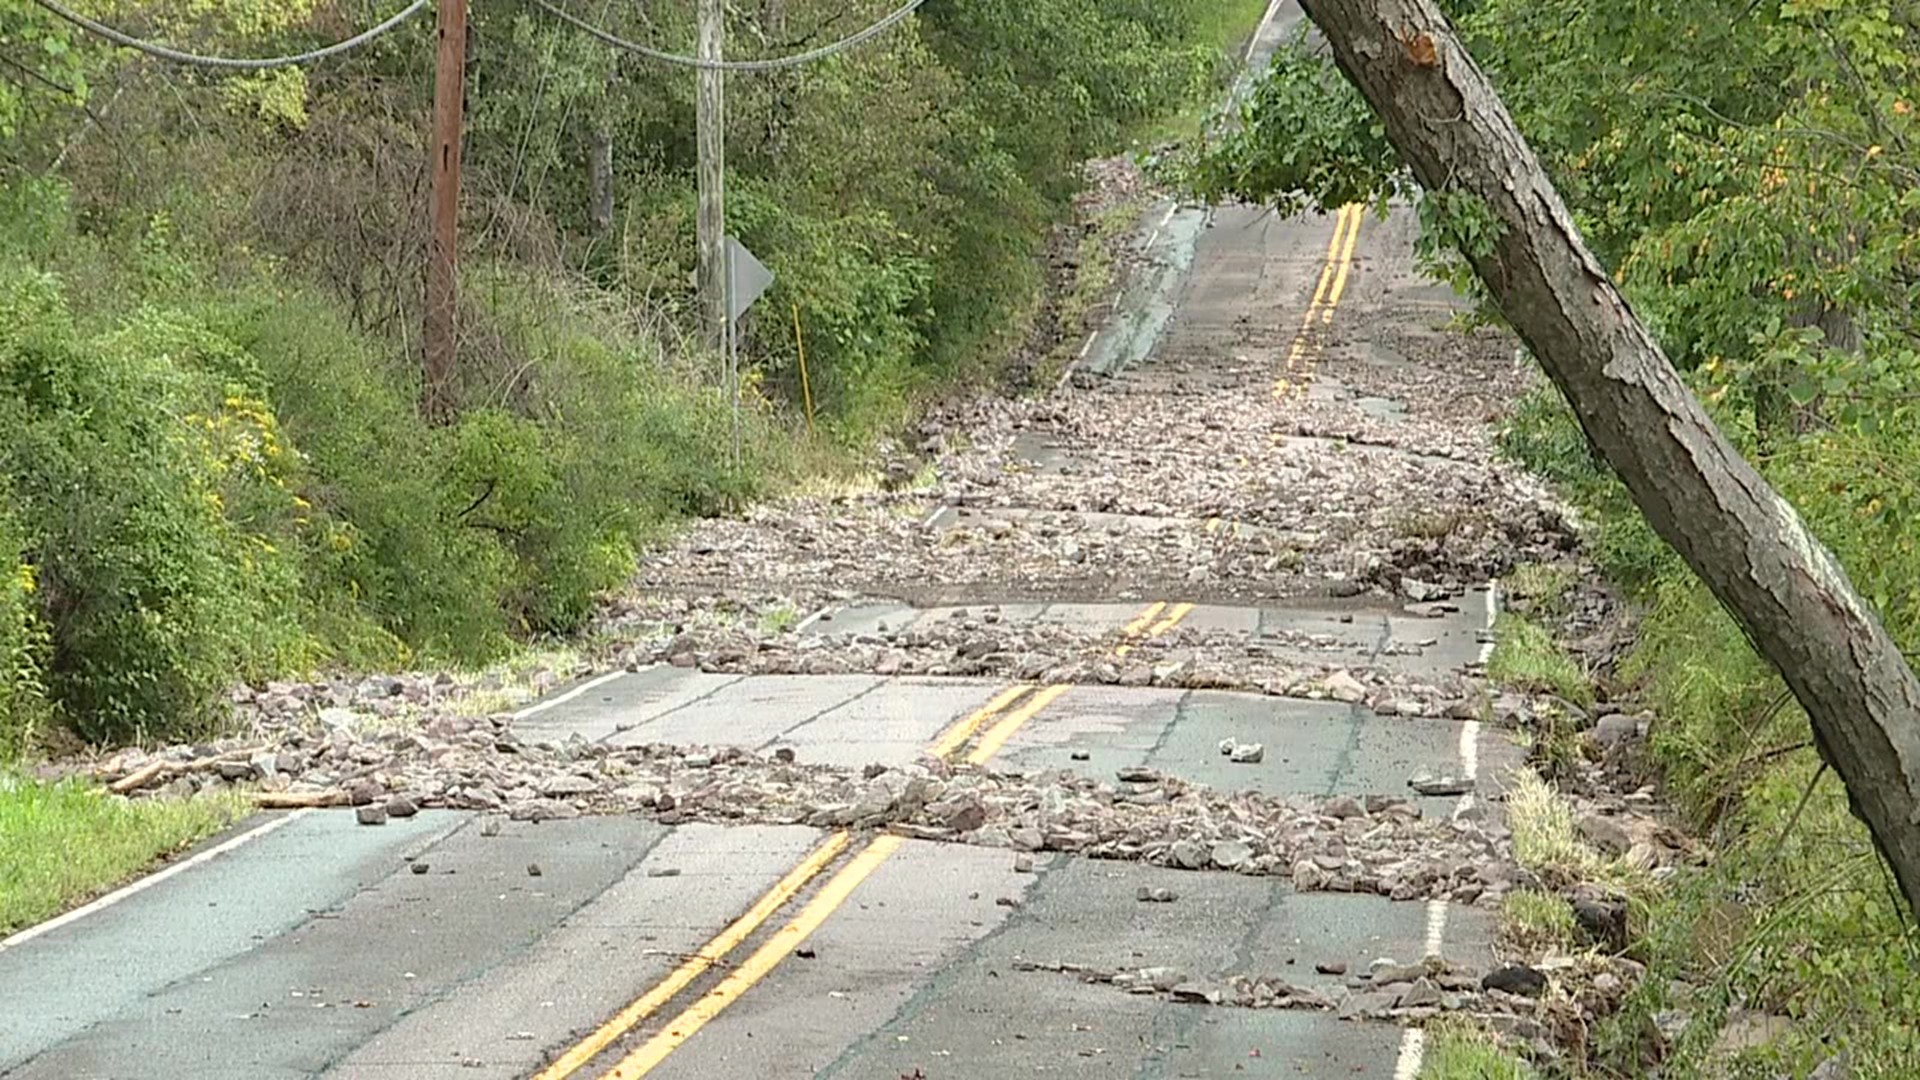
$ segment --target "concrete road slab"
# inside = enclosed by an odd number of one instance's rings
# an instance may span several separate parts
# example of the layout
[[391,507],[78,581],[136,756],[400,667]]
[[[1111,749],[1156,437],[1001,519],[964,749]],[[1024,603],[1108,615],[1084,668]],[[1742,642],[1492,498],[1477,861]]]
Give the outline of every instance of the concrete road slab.
[[1335,1077],[1347,1080],[1399,1080],[1395,1073],[1402,1031],[1392,1024],[1343,1022],[1322,1014],[1269,1010],[1211,1010],[1189,1006],[1174,1029],[1170,1044],[1133,1075],[1143,1078]]
[[742,746],[762,751],[789,746],[803,762],[855,766],[876,762],[897,766],[917,760],[940,733],[955,721],[973,713],[1007,686],[1001,682],[935,677],[821,676],[773,675],[745,677],[659,718],[618,731],[605,740],[610,744],[683,743]]
[[714,674],[668,666],[659,666],[621,675],[568,699],[564,690],[549,704],[536,705],[540,711],[515,722],[516,730],[530,740],[564,741],[576,732],[594,743],[700,702],[745,677],[740,675]]
[[738,676],[675,708],[626,725],[603,741],[613,745],[656,743],[730,745],[756,747],[769,745],[793,728],[813,721],[879,688],[888,680],[874,675],[767,675],[763,676]]
[[[94,1009],[83,1029],[37,1051],[6,1075],[17,1080],[97,1080],[152,1077],[239,1078],[315,1076],[405,1017],[473,981],[496,976],[553,928],[628,874],[667,833],[665,826],[620,816],[513,828],[489,838],[468,818],[430,843],[415,843],[338,906],[284,928],[251,948],[196,970],[118,1007]],[[349,814],[314,815],[314,862],[331,875],[340,866],[331,852],[367,843],[361,834],[406,831],[359,827]],[[201,920],[202,911],[181,905],[186,897],[147,897],[128,901],[160,928],[155,939],[132,946],[135,955],[155,941],[173,942]],[[279,873],[300,874],[289,866],[235,860],[244,873],[263,876],[255,887],[274,892]],[[408,872],[409,858],[429,867],[423,875]]]
[[[1378,716],[1361,706],[1229,692],[1075,686],[1012,736],[995,761],[1000,768],[1029,772],[1064,768],[1107,779],[1123,767],[1143,765],[1223,790],[1252,790],[1281,795],[1385,794],[1413,796],[1406,783],[1414,776],[1460,774],[1460,722]],[[1235,764],[1219,751],[1221,741],[1262,743],[1264,759],[1256,764]],[[1502,760],[1491,730],[1483,730],[1476,748],[1483,758]],[[1483,795],[1500,791],[1494,768],[1481,768],[1478,780]],[[1416,798],[1428,813],[1450,813],[1456,800]]]
[[[1011,852],[910,842],[885,861],[806,942],[811,957],[792,956],[678,1049],[651,1076],[669,1080],[740,1076],[764,1080],[814,1077],[904,1008],[930,977],[956,961],[974,943],[994,933],[1014,911],[996,902],[1002,897],[1021,897],[1037,882],[1035,875],[1014,873]],[[965,1075],[1000,1075],[976,1071]]]
[[509,965],[467,983],[406,1016],[352,1052],[325,1074],[333,1080],[411,1080],[437,1069],[458,1068],[467,1080],[502,1080],[530,1075],[665,977],[757,899],[820,842],[820,833],[801,827],[687,825],[665,836],[621,879],[571,915]]
[[[335,912],[360,889],[390,876],[411,853],[430,848],[463,820],[459,815],[430,812],[377,829],[355,827],[349,815],[306,813],[251,842],[72,923],[0,953],[0,1075],[87,1029],[239,956],[321,914]],[[239,831],[254,828],[271,819],[263,816],[242,824]]]
[[[1259,1012],[1177,1004],[1056,972],[1023,970],[1022,963],[1082,963],[1104,968],[1171,966],[1200,981],[1272,973],[1295,979],[1310,955],[1367,957],[1418,953],[1425,939],[1426,904],[1393,904],[1376,897],[1340,897],[1337,904],[1295,894],[1276,881],[1216,873],[1195,873],[1061,856],[1042,865],[1039,884],[1002,928],[932,975],[890,1021],[853,1045],[818,1075],[846,1080],[894,1080],[919,1068],[927,1077],[1052,1075],[1057,1077],[1287,1075],[1266,1070],[1284,1063],[1334,1061],[1374,1068],[1393,1061],[1399,1032],[1390,1026],[1345,1024],[1322,1014]],[[1142,904],[1135,897],[1142,885],[1172,888],[1180,897],[1171,904]]]

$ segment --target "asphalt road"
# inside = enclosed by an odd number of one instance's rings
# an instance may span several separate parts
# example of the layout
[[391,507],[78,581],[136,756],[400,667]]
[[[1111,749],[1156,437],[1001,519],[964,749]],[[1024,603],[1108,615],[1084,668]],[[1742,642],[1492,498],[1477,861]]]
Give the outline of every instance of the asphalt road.
[[[1280,972],[1299,985],[1334,982],[1314,965],[1428,955],[1484,966],[1491,927],[1483,911],[1369,896],[1297,893],[1280,880],[1040,855],[1029,868],[1004,850],[766,826],[668,825],[632,816],[511,824],[445,812],[363,829],[345,812],[259,816],[180,869],[70,920],[0,944],[0,1076],[30,1080],[325,1077],[360,1080],[603,1077],[899,1078],[1317,1076],[1405,1080],[1419,1059],[1419,1037],[1395,1026],[1312,1012],[1233,1009],[1138,995],[1054,967],[1170,967],[1199,978]],[[1070,768],[1101,776],[1143,764],[1205,784],[1278,793],[1400,793],[1415,772],[1476,775],[1484,799],[1514,748],[1473,724],[1379,716],[1360,706],[1201,690],[1046,685],[1016,696],[1003,683],[922,677],[721,675],[661,667],[594,680],[539,706],[520,722],[527,737],[791,747],[802,760],[850,765],[909,763],[930,750],[1015,770]],[[1170,209],[1146,222],[1154,264],[1136,280],[1134,299],[1085,352],[1111,393],[1268,394],[1276,369],[1310,362],[1289,346],[1336,259],[1356,325],[1421,321],[1449,302],[1412,276],[1408,223],[1370,224],[1344,250],[1329,241],[1333,219]],[[1494,599],[1484,591],[1443,620],[1342,601],[1255,609],[1184,605],[1178,596],[1116,597],[1104,604],[1008,604],[1006,619],[1058,620],[1122,637],[1180,623],[1284,644],[1287,630],[1332,635],[1345,661],[1418,673],[1448,672],[1479,661]],[[945,617],[945,612],[876,604],[829,613],[835,629]],[[1267,744],[1260,765],[1230,765],[1216,747],[1228,736]],[[1026,447],[1035,469],[1071,465],[1071,450]],[[1289,2],[1268,29],[1267,44],[1299,17]],[[1174,903],[1140,903],[1141,887],[1171,889]],[[1446,815],[1458,800],[1432,799],[1426,811]],[[960,517],[951,510],[926,524],[946,529]]]

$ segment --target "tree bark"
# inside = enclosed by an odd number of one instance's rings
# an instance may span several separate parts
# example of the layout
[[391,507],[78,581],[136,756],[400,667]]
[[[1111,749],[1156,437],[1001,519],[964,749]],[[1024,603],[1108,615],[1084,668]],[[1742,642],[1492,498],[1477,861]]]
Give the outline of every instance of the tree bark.
[[1854,590],[1835,558],[1714,425],[1586,246],[1559,196],[1497,95],[1431,0],[1301,0],[1330,43],[1338,66],[1376,110],[1393,145],[1426,189],[1466,191],[1487,203],[1502,227],[1490,251],[1471,260],[1501,311],[1567,398],[1589,436],[1612,464],[1653,528],[1678,551],[1780,672],[1811,719],[1815,744],[1845,783],[1854,813],[1865,822],[1915,913],[1920,915],[1920,686],[1899,648]]

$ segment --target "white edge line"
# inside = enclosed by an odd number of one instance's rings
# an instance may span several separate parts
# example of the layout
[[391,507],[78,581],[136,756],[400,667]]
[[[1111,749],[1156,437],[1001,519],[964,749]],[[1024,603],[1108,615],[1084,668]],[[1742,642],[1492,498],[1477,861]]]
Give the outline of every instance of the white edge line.
[[512,714],[511,718],[516,721],[524,719],[557,706],[574,700],[592,690],[625,676],[627,672],[622,669],[595,677],[569,691],[526,707]]
[[921,529],[930,529],[940,517],[948,508],[946,504],[943,503],[936,506],[922,522]]
[[1489,662],[1495,645],[1492,635],[1496,624],[1499,611],[1499,585],[1497,580],[1489,583],[1485,596],[1486,600],[1485,627],[1488,638],[1481,646],[1477,662],[1483,666]]
[[1478,763],[1478,745],[1482,724],[1477,720],[1469,720],[1462,723],[1459,750],[1464,778],[1471,781],[1477,779]]
[[1169,224],[1179,209],[1180,205],[1177,200],[1169,206],[1165,215],[1156,230],[1163,229]]
[[1156,227],[1146,243],[1145,250],[1150,251],[1157,241],[1163,228]]
[[[795,633],[803,632],[812,625],[827,616],[833,609],[833,605],[825,605],[808,616],[795,626]],[[937,517],[944,507],[935,510],[933,517]],[[929,518],[929,526],[933,518]]]
[[1243,66],[1250,64],[1253,53],[1268,27],[1276,16],[1284,0],[1273,0],[1248,45],[1242,60]]
[[1442,957],[1445,932],[1449,912],[1447,900],[1435,898],[1428,901],[1425,953],[1427,957]]
[[272,819],[212,847],[142,878],[64,914],[21,931],[0,941],[0,952],[18,946],[113,905],[191,868],[200,865],[268,834],[312,812],[311,808],[302,808]]
[[1098,329],[1090,332],[1078,354],[1079,358],[1084,359],[1097,339],[1098,333]]
[[1417,1080],[1424,1059],[1425,1041],[1424,1031],[1416,1026],[1404,1029],[1399,1052],[1393,1076],[1395,1080]]

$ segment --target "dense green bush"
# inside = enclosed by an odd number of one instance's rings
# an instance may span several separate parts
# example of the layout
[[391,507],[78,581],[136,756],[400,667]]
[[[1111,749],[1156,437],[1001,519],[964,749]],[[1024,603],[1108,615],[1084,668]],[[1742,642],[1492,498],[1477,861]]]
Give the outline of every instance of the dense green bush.
[[51,634],[47,687],[77,728],[90,737],[130,737],[157,720],[202,718],[236,675],[275,669],[298,659],[298,639],[280,608],[294,579],[289,556],[247,528],[252,499],[228,513],[224,498],[253,489],[268,446],[219,429],[213,413],[221,399],[212,377],[189,366],[196,351],[219,352],[219,343],[166,313],[152,312],[112,333],[82,339],[52,276],[18,271],[0,286],[0,397],[11,401],[0,443],[0,474],[9,480],[35,576],[38,609]]
[[[231,681],[326,666],[386,667],[427,658],[482,661],[530,636],[579,630],[599,594],[628,578],[639,549],[682,518],[737,509],[815,453],[784,406],[800,399],[799,348],[829,441],[855,449],[900,428],[939,383],[989,374],[1027,328],[1043,278],[1038,252],[1080,185],[1079,164],[1216,85],[1231,27],[1258,20],[1254,0],[1064,0],[959,9],[937,5],[833,62],[728,81],[729,225],[775,267],[779,282],[743,324],[746,402],[736,423],[714,359],[693,345],[693,81],[684,71],[620,57],[521,3],[474,12],[460,351],[453,420],[431,426],[417,412],[423,113],[430,31],[419,23],[311,71],[266,78],[197,77],[166,82],[27,4],[1,0],[0,45],[46,61],[47,84],[0,83],[0,261],[8,288],[0,333],[0,754],[51,714],[96,739],[196,733]],[[267,12],[223,2],[143,7],[146,25],[212,52],[260,52],[328,36],[304,9]],[[730,55],[786,53],[857,16],[838,3],[788,0],[778,16],[731,12]],[[691,37],[686,5],[653,1],[600,14],[614,31],[677,48]],[[611,141],[615,221],[589,220],[588,145]],[[110,131],[81,107],[101,84],[119,87]]]
[[[457,422],[437,428],[420,419],[414,367],[350,324],[325,296],[289,282],[211,285],[151,236],[147,256],[124,269],[112,296],[137,288],[147,302],[123,313],[91,311],[84,327],[60,278],[12,253],[0,296],[0,488],[9,492],[0,523],[7,579],[0,598],[0,735],[11,749],[49,705],[84,737],[112,740],[203,731],[231,682],[319,666],[393,666],[423,655],[473,662],[494,656],[525,636],[579,630],[598,596],[630,575],[639,546],[681,517],[718,512],[754,496],[771,476],[780,433],[756,413],[745,416],[740,465],[729,463],[730,424],[724,398],[670,371],[647,338],[523,273],[477,271],[474,318],[495,348],[475,351]],[[36,220],[68,231],[72,249],[54,261],[113,280],[66,217],[54,212]]]
[[[0,485],[0,764],[18,756],[30,743],[38,728],[47,718],[44,679],[47,641],[37,608],[38,573],[34,564],[25,559],[25,534],[15,521],[13,505]],[[6,407],[0,404],[0,430],[6,430]]]

